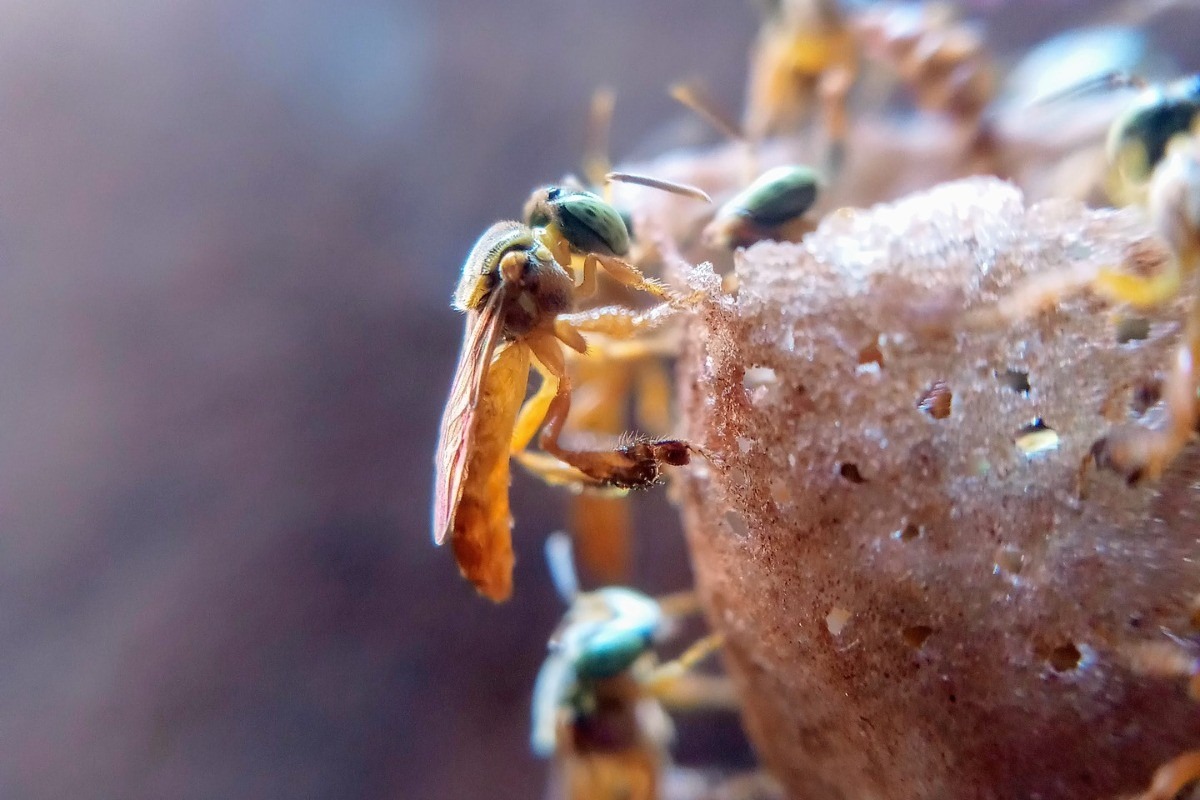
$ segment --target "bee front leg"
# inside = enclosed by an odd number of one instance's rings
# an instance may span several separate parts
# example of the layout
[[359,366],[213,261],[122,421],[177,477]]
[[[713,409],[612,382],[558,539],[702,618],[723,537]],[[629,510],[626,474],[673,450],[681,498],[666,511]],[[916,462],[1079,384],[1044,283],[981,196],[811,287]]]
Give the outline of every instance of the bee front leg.
[[584,270],[586,276],[589,264],[594,271],[596,265],[602,266],[608,274],[620,283],[634,289],[644,291],[661,300],[670,301],[675,299],[674,293],[658,280],[647,277],[636,267],[620,258],[615,256],[603,256],[593,253],[588,253],[585,260]]

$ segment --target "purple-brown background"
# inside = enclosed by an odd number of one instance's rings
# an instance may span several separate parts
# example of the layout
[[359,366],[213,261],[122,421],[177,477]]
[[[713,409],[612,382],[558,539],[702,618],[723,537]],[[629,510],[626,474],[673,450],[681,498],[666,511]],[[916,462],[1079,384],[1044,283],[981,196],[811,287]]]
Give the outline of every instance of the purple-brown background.
[[[544,771],[526,750],[527,701],[546,638],[561,610],[544,574],[539,541],[562,520],[564,498],[518,475],[514,495],[519,557],[516,599],[499,608],[478,600],[428,538],[432,448],[461,333],[447,299],[466,251],[488,222],[516,214],[529,188],[576,167],[587,98],[601,82],[619,91],[613,151],[628,156],[679,115],[662,89],[675,78],[702,77],[730,107],[738,101],[755,18],[747,4],[726,0],[418,4],[401,0],[0,0],[0,796],[8,798],[530,798],[539,795]],[[639,498],[638,585],[665,591],[687,584],[686,556],[667,505],[659,493]],[[996,31],[1001,45],[1037,37],[1055,14],[1085,19],[1087,7],[1029,2],[984,10],[1022,28]],[[728,731],[685,728],[684,758],[731,748]]]

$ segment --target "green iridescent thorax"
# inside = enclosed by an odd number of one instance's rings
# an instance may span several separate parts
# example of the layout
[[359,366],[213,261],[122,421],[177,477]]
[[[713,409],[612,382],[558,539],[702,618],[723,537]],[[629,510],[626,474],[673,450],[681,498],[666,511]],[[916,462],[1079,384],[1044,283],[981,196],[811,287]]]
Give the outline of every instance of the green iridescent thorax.
[[592,192],[549,185],[534,192],[525,206],[525,218],[529,225],[537,229],[554,224],[575,251],[605,255],[625,256],[630,250],[630,235],[626,224],[620,213],[614,207]]

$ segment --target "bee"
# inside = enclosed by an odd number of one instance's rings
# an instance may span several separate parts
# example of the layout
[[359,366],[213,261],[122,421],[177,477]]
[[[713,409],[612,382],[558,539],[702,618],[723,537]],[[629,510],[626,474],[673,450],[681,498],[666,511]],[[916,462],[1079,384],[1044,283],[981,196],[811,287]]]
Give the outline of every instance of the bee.
[[[652,339],[616,342],[606,337],[592,337],[586,357],[567,350],[567,367],[574,389],[572,411],[564,430],[573,436],[599,434],[617,437],[629,428],[628,409],[631,397],[636,398],[639,428],[661,436],[669,427],[670,382],[662,359],[678,350],[670,334]],[[595,247],[586,230],[578,234],[579,220],[586,217],[597,196],[614,209],[609,192],[614,181],[645,186],[708,202],[712,199],[694,187],[612,170],[607,143],[614,102],[613,92],[603,89],[593,93],[582,172],[588,185],[569,177],[559,185],[536,189],[525,205],[524,221],[532,227],[546,227],[553,222],[569,245],[559,253],[577,264],[577,251]],[[571,526],[588,571],[609,580],[618,580],[627,574],[630,560],[631,522],[627,491],[589,482],[568,466],[543,454],[525,451],[517,456],[519,462],[544,480],[576,490],[570,504]],[[645,250],[637,250],[630,214],[617,208],[625,229],[624,236],[613,223],[597,253],[641,263]],[[576,291],[581,297],[597,290],[608,299],[624,300],[611,293],[612,286],[584,285]]]
[[873,62],[887,66],[913,94],[915,105],[923,111],[945,114],[969,126],[976,124],[995,95],[997,81],[994,62],[987,49],[983,32],[974,24],[960,20],[952,4],[928,0],[924,2],[887,2],[875,3],[855,14],[851,25],[866,57]]
[[[1067,295],[1087,288],[1111,302],[1146,309],[1163,305],[1185,292],[1200,260],[1200,77],[1192,76],[1164,85],[1146,87],[1111,125],[1107,139],[1114,198],[1128,198],[1145,207],[1151,224],[1172,255],[1157,273],[1145,275],[1118,268],[1103,268],[1083,275],[1055,272],[1034,277],[1005,297],[993,308],[967,315],[970,321],[991,324],[1019,318],[1054,304]],[[1162,392],[1165,404],[1165,425],[1157,430],[1136,424],[1123,424],[1095,443],[1089,456],[1097,465],[1123,475],[1130,484],[1158,478],[1193,436],[1197,421],[1197,391],[1200,374],[1195,363],[1200,356],[1200,297],[1193,294],[1179,345]],[[1113,76],[1109,84],[1130,83],[1131,79]]]
[[[749,182],[745,188],[721,206],[701,234],[702,243],[711,248],[729,250],[748,246],[764,239],[788,239],[794,232],[795,225],[816,203],[822,182],[816,170],[804,165],[781,165],[768,170]],[[753,174],[758,162],[754,144],[744,132],[720,110],[715,107],[707,96],[694,85],[678,84],[671,88],[672,96],[732,141],[747,145],[749,156],[747,163]]]
[[[618,257],[628,236],[617,212],[591,193],[549,190],[538,202],[534,217],[544,228],[513,221],[495,223],[479,238],[465,263],[452,305],[466,315],[464,340],[440,430],[436,459],[433,537],[439,545],[449,538],[461,571],[483,595],[498,602],[510,596],[513,562],[508,494],[510,454],[524,450],[540,429],[540,449],[571,469],[581,482],[622,489],[651,485],[659,479],[663,465],[687,465],[692,448],[676,439],[630,441],[608,449],[569,449],[558,442],[571,403],[571,383],[566,370],[564,347],[582,355],[588,348],[583,333],[596,332],[624,339],[661,324],[681,307],[677,297]],[[601,268],[629,287],[646,290],[664,302],[643,312],[617,306],[571,314],[580,291],[575,282],[572,260],[581,255],[584,287],[595,284],[595,271]],[[531,367],[542,377],[539,389],[522,405]]]
[[995,92],[995,70],[981,33],[974,25],[958,20],[950,4],[935,2],[879,2],[846,9],[838,0],[776,0],[766,3],[766,16],[752,51],[744,126],[754,140],[791,133],[806,125],[815,108],[820,108],[829,152],[827,159],[833,175],[843,162],[848,129],[848,99],[866,63],[882,66],[908,88],[920,110],[947,115],[969,132],[971,143],[986,144],[987,131],[980,121]]
[[715,634],[699,640],[674,661],[658,664],[653,655],[654,643],[672,617],[695,610],[695,599],[690,593],[660,601],[629,588],[611,587],[581,593],[572,563],[569,540],[561,533],[547,539],[547,556],[555,583],[570,608],[549,641],[549,653],[538,674],[533,695],[531,746],[537,756],[556,759],[569,800],[656,800],[672,729],[661,703],[681,699],[689,705],[727,707],[734,703],[726,682],[700,682],[701,690],[683,685],[700,678],[687,672],[721,645]]
[[815,170],[803,165],[787,165],[770,169],[721,206],[702,234],[703,240],[708,246],[725,249],[744,247],[765,239],[787,238],[786,229],[805,215],[816,202],[821,182]]
[[[1157,677],[1187,677],[1189,684],[1188,693],[1192,700],[1200,699],[1200,663],[1193,649],[1189,649],[1183,641],[1172,637],[1173,641],[1144,642],[1127,649],[1129,664],[1133,671],[1140,674]],[[1200,750],[1193,750],[1176,757],[1162,765],[1156,770],[1146,791],[1134,800],[1173,800],[1187,787],[1200,779]]]
[[753,141],[790,133],[807,124],[817,106],[821,108],[831,150],[839,152],[846,133],[846,105],[848,91],[859,71],[859,55],[855,35],[837,0],[769,0],[763,4],[764,19],[751,53],[743,127]]

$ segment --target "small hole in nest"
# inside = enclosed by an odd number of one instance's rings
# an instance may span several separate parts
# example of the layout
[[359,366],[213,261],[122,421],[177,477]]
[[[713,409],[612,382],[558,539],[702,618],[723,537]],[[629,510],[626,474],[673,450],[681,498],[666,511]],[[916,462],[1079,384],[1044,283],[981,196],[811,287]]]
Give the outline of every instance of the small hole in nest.
[[1020,575],[1026,560],[1022,551],[1010,545],[1006,545],[1001,547],[996,551],[994,573],[1008,573],[1014,575]]
[[724,514],[725,521],[735,536],[741,538],[745,538],[748,533],[748,529],[744,516],[735,510],[731,509]]
[[1004,386],[1027,397],[1031,389],[1031,386],[1027,372],[1009,368],[1001,372],[997,372],[996,376]]
[[865,483],[866,481],[855,464],[851,462],[843,462],[839,468],[839,473],[841,477],[852,483],[859,484]]
[[1048,660],[1051,668],[1058,672],[1064,672],[1074,670],[1078,668],[1082,655],[1077,646],[1071,642],[1055,648],[1049,655]]
[[1056,449],[1059,444],[1059,436],[1055,430],[1045,424],[1041,418],[1037,418],[1031,423],[1020,429],[1015,436],[1015,443],[1018,449],[1025,455],[1029,457]]
[[929,626],[919,625],[906,627],[902,631],[902,636],[906,644],[914,648],[920,648],[931,634],[934,630]]
[[922,533],[922,529],[918,526],[909,522],[901,529],[896,531],[892,534],[892,538],[907,542],[912,541],[920,537]]
[[1149,338],[1150,332],[1150,321],[1143,317],[1132,316],[1122,318],[1118,321],[1116,329],[1116,339],[1119,344],[1126,344],[1132,341],[1139,341]]
[[832,607],[828,613],[825,622],[830,633],[834,636],[839,636],[852,616],[850,611],[839,607]]
[[953,396],[952,392],[946,382],[940,380],[933,383],[917,404],[919,409],[935,419],[944,419],[950,416]]
[[778,379],[776,371],[769,367],[755,366],[746,368],[743,379],[743,386],[748,391],[752,391],[756,389],[770,387],[777,383]]
[[876,340],[861,349],[858,354],[857,359],[857,372],[877,372],[882,369],[884,361],[882,352]]
[[1130,409],[1134,415],[1140,417],[1161,400],[1162,384],[1157,380],[1150,380],[1138,384],[1133,390],[1130,403]]

